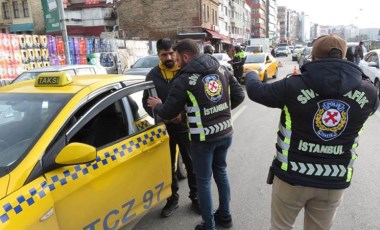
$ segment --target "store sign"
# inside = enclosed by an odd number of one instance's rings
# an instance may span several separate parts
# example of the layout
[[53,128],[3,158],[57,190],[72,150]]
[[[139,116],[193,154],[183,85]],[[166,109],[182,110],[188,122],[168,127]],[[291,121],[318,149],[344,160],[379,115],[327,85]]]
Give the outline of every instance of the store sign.
[[58,8],[56,0],[41,0],[44,14],[46,29],[46,33],[61,31],[60,22],[60,20]]

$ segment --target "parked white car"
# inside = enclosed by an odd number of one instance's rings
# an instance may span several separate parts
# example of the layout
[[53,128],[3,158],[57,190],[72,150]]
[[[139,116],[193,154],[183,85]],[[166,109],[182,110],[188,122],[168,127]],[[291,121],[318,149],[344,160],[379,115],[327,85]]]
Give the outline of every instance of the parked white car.
[[218,59],[218,60],[220,64],[221,65],[225,66],[228,70],[232,72],[233,71],[232,68],[231,64],[227,63],[232,59],[225,53],[213,53],[215,54],[211,54],[217,59]]
[[359,66],[362,70],[365,75],[373,82],[376,87],[380,90],[380,64],[379,66],[380,49],[376,49],[378,50],[372,50],[366,53],[363,60],[360,61]]
[[58,66],[53,66],[38,68],[33,69],[25,71],[12,81],[12,83],[14,83],[27,80],[35,79],[39,74],[47,72],[65,72],[67,73],[71,76],[101,74],[107,74],[107,72],[105,68],[101,66],[91,65],[56,65]]

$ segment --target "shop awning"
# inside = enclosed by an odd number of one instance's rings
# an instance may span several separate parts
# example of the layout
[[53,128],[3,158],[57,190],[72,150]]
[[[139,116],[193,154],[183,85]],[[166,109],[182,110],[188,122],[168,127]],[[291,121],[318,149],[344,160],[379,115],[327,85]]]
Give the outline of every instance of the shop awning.
[[217,32],[207,29],[206,28],[206,32],[212,37],[210,38],[217,39],[221,40],[222,39],[222,35],[221,35]]
[[177,39],[184,39],[188,38],[193,39],[204,39],[206,37],[206,33],[180,33],[182,34],[177,34]]
[[12,32],[20,32],[29,31],[33,31],[34,29],[33,30],[34,24],[32,23],[24,23],[22,24],[14,24],[10,25],[9,29],[11,33]]
[[231,38],[226,36],[222,36],[222,41],[220,42],[227,44],[232,44],[231,39]]

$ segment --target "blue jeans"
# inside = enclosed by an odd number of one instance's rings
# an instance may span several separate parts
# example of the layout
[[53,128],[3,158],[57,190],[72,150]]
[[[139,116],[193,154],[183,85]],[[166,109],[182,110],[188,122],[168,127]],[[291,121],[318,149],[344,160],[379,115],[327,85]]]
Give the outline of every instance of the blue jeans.
[[195,171],[198,190],[198,196],[203,220],[207,228],[213,230],[215,229],[214,215],[214,211],[211,192],[211,177],[213,173],[218,190],[219,198],[219,203],[218,214],[225,216],[230,216],[230,209],[229,205],[230,201],[230,188],[229,181],[226,169],[227,165],[226,161],[227,151],[232,142],[232,136],[231,136],[212,142],[191,142],[191,153],[193,161],[194,173]]

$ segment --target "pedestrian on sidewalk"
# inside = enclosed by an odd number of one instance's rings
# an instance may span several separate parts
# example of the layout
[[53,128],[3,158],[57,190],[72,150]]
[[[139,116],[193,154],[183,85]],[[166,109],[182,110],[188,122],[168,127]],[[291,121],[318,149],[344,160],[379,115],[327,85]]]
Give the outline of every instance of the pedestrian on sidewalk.
[[360,41],[358,45],[358,46],[355,47],[354,55],[355,59],[355,64],[356,62],[357,66],[364,57],[364,53],[363,50],[364,42]]

